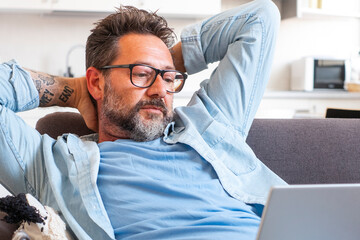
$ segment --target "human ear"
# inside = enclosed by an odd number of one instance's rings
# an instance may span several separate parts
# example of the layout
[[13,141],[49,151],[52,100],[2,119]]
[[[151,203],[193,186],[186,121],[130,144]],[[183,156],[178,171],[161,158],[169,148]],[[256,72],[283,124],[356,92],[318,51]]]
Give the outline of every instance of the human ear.
[[86,72],[87,86],[89,92],[93,98],[97,101],[102,99],[104,94],[104,78],[100,71],[94,67],[89,67]]

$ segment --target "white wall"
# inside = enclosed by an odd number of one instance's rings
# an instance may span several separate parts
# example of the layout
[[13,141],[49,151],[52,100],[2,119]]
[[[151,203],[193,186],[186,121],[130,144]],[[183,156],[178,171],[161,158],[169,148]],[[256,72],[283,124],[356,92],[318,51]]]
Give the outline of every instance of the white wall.
[[[0,54],[1,60],[5,61],[13,58],[17,59],[20,64],[29,68],[47,72],[53,74],[63,74],[65,71],[65,60],[67,51],[74,45],[81,44],[85,44],[90,29],[96,18],[73,17],[57,16],[34,14],[8,14],[0,13],[0,45],[1,43]],[[84,61],[83,57],[73,56],[71,63],[77,61],[84,71]],[[77,55],[75,50],[73,55]]]
[[[70,48],[76,45],[81,45],[85,46],[87,37],[90,33],[90,29],[93,28],[93,23],[104,16],[85,16],[41,14],[16,14],[14,13],[8,14],[0,12],[0,60],[5,61],[14,58],[23,66],[52,74],[64,74],[65,70],[66,55]],[[80,48],[76,48],[70,56],[69,61],[70,64],[78,75],[85,72],[84,49]],[[195,20],[177,20],[171,19],[170,23],[178,33],[183,26]]]

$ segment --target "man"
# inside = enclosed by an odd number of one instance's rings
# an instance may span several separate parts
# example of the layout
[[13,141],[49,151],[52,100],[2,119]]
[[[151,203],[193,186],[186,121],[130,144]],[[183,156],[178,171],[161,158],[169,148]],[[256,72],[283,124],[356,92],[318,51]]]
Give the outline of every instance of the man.
[[[14,62],[5,63],[1,67],[0,107],[1,145],[1,181],[15,193],[30,192],[44,204],[49,205],[60,211],[69,227],[78,239],[255,239],[262,211],[270,186],[285,183],[261,163],[245,142],[247,134],[261,99],[270,71],[279,19],[277,8],[269,0],[256,0],[184,29],[180,42],[169,50],[172,43],[172,33],[165,21],[156,15],[130,7],[121,8],[118,12],[100,21],[89,36],[86,49],[87,78],[67,79],[30,71],[31,76]],[[13,113],[40,106],[52,105],[77,107],[88,125],[99,133],[97,142],[70,134],[66,134],[55,140],[46,135],[42,136],[28,126]],[[190,74],[204,70],[208,63],[220,61],[218,66],[209,79],[204,81],[187,106],[172,110],[173,94],[180,91],[186,79],[185,71]]]

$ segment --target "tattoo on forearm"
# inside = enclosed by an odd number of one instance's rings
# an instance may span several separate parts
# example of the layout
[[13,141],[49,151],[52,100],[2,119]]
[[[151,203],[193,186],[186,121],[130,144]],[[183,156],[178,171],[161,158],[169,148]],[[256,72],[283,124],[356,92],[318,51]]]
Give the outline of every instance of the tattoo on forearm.
[[46,88],[43,94],[40,99],[40,104],[42,105],[46,105],[50,103],[53,98],[54,94],[47,89]]
[[69,87],[70,86],[65,86],[63,91],[59,97],[59,101],[60,100],[65,103],[66,103],[71,96],[74,91],[75,90]]
[[34,81],[37,91],[40,92],[41,90],[41,81],[40,80],[36,80]]
[[45,73],[41,73],[33,71],[34,70],[27,69],[30,73],[32,77],[37,90],[40,92],[42,87],[42,84],[44,84],[47,86],[54,85],[55,81],[55,77],[51,75]]
[[55,80],[53,76],[49,75],[38,75],[39,79],[41,79],[44,84],[46,84],[46,86],[49,86],[54,84],[55,82]]
[[60,77],[53,76],[45,73],[37,72],[33,71],[29,69],[26,69],[30,74],[33,80],[35,86],[38,92],[39,92],[40,104],[41,107],[58,106],[67,106],[73,102],[70,101],[76,89],[69,86],[67,82],[67,79]]

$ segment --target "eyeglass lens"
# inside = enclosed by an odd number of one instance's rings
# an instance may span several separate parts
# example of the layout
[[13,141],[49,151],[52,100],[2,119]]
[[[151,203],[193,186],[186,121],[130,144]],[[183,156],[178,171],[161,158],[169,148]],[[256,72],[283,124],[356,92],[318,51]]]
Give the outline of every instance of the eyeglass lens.
[[[132,81],[135,86],[142,87],[148,87],[152,84],[156,77],[156,70],[146,66],[140,66],[134,66],[132,70]],[[184,77],[181,73],[174,71],[168,70],[170,71],[163,72],[162,77],[165,83],[166,89],[167,91],[174,92],[180,91],[182,87],[184,81]]]

